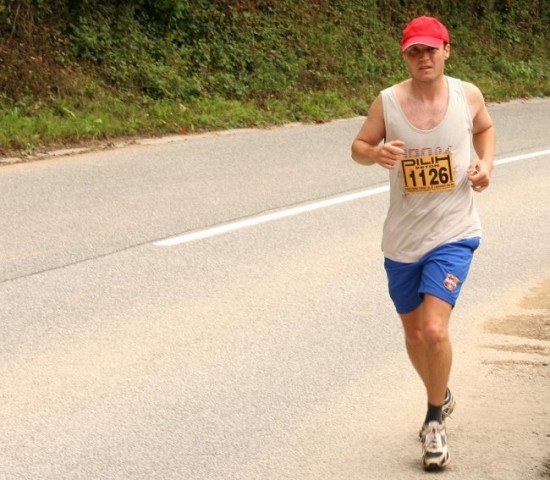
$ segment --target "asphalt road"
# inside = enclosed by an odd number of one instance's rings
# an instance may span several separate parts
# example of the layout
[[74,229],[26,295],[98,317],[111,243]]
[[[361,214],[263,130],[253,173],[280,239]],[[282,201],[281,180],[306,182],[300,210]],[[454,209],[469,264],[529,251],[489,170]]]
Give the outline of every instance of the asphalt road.
[[[349,156],[350,145],[363,119],[359,118],[325,124],[221,133],[0,167],[0,474],[0,479],[348,479],[424,478],[416,434],[424,413],[422,390],[405,356],[399,323],[387,298],[380,248],[381,228],[387,206],[386,171],[354,165]],[[449,427],[454,461],[445,476],[450,479],[537,479],[550,455],[550,395],[546,390],[522,391],[503,402],[521,408],[523,396],[537,399],[537,416],[517,415],[498,429],[499,450],[492,449],[496,430],[472,395],[488,386],[478,345],[479,327],[487,318],[512,308],[525,292],[550,277],[550,136],[550,99],[490,106],[498,134],[497,166],[491,188],[477,197],[485,235],[454,318],[455,386],[462,409]],[[185,243],[182,235],[230,224],[233,231]],[[534,429],[534,421],[541,433],[518,442],[518,430]],[[490,398],[487,409],[496,409],[501,399]],[[171,247],[158,242],[175,237]],[[359,192],[364,198],[345,197]]]

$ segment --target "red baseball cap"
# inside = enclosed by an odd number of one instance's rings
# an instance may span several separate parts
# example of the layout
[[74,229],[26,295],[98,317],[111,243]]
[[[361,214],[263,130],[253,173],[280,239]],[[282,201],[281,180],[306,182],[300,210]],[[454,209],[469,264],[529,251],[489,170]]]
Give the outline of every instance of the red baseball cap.
[[440,21],[433,17],[422,16],[412,20],[403,31],[402,40],[402,52],[412,45],[418,44],[427,45],[433,47],[439,47],[445,42],[450,44],[450,36],[448,31],[446,28]]

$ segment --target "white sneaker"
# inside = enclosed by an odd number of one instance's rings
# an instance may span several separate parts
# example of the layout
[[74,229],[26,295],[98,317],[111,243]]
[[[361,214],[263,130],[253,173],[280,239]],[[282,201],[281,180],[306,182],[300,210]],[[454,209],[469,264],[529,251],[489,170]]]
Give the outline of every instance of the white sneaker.
[[447,445],[447,437],[444,423],[434,421],[427,424],[426,433],[422,443],[422,456],[424,469],[430,471],[439,470],[449,464],[450,460],[450,456]]

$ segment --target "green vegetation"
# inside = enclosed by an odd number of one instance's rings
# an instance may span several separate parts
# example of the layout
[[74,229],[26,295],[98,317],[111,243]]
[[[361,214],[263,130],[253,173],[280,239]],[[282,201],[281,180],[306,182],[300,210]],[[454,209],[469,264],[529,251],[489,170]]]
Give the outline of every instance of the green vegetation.
[[382,0],[111,0],[0,0],[0,155],[20,155],[46,149],[120,137],[181,133],[250,126],[263,126],[295,121],[316,122],[362,114],[380,89],[407,76],[399,51],[400,34],[406,22],[423,13],[439,17],[451,30],[452,50],[447,73],[478,84],[489,102],[514,98],[550,95],[550,5],[546,0]]

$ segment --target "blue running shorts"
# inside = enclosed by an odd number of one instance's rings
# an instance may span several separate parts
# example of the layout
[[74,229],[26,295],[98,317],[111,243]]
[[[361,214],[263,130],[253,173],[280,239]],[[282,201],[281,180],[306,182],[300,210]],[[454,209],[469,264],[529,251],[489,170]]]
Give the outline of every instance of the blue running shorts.
[[386,270],[390,296],[399,314],[409,313],[419,307],[423,300],[424,294],[430,294],[443,300],[454,307],[460,293],[461,288],[467,276],[474,252],[480,244],[480,237],[473,237],[455,242],[444,244],[430,251],[418,261],[413,263],[401,263],[385,258],[384,266]]

